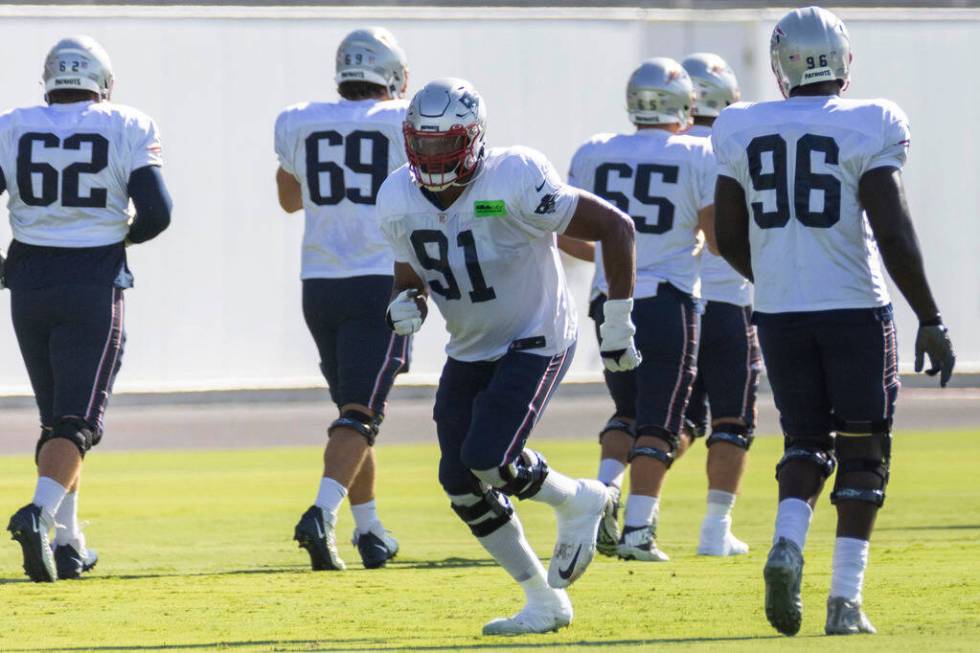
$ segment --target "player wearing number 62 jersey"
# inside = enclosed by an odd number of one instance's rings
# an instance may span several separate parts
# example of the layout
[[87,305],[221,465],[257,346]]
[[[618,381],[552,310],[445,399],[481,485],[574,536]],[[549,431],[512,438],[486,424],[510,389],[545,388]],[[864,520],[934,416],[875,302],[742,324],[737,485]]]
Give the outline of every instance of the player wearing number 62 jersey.
[[943,386],[949,379],[955,362],[952,347],[928,283],[904,193],[901,171],[908,156],[910,133],[906,116],[894,103],[884,100],[846,100],[838,97],[848,84],[852,48],[845,25],[830,11],[811,7],[790,12],[777,23],[771,38],[771,64],[786,100],[729,106],[716,120],[712,137],[720,165],[716,194],[718,245],[723,256],[740,272],[755,283],[755,321],[785,439],[785,452],[776,469],[780,495],[772,547],[764,570],[766,615],[775,629],[790,636],[799,631],[802,618],[801,586],[804,546],[812,512],[826,478],[838,467],[830,498],[837,508],[837,533],[825,632],[829,634],[874,633],[861,609],[863,581],[876,512],[883,505],[889,473],[892,417],[899,387],[896,333],[880,258],[921,322],[916,342],[916,369],[928,353]]
[[[41,435],[35,452],[39,478],[33,501],[13,515],[7,528],[22,547],[25,571],[35,583],[78,577],[95,565],[98,556],[87,547],[77,519],[78,491],[84,455],[102,438],[104,413],[121,360],[125,340],[123,291],[134,284],[127,266],[125,245],[149,241],[169,226],[171,203],[160,172],[162,163],[159,133],[153,120],[139,111],[109,102],[114,83],[108,53],[92,38],[81,36],[60,40],[48,54],[42,74],[47,105],[15,110],[0,115],[0,192],[7,190],[13,239],[3,272],[11,297],[13,325],[40,411]],[[135,217],[129,215],[130,198],[136,207]],[[49,532],[56,527],[54,543],[49,543]]]
[[[695,97],[691,80],[680,64],[670,58],[652,58],[633,71],[627,85],[627,102],[630,118],[638,130],[629,134],[601,134],[582,145],[573,157],[569,175],[570,183],[596,193],[630,214],[636,225],[637,279],[633,317],[637,327],[637,345],[644,362],[634,371],[605,370],[605,379],[616,410],[601,431],[599,480],[619,491],[627,463],[631,465],[631,491],[625,509],[625,527],[620,537],[616,519],[604,521],[598,537],[599,552],[647,562],[668,560],[657,547],[655,538],[660,493],[667,470],[688,445],[681,426],[696,368],[699,319],[692,294],[698,277],[699,231],[704,230],[710,237],[715,171],[709,140],[680,134],[688,127]],[[597,264],[590,313],[599,329],[608,316],[607,283],[603,268]]]
[[[495,635],[547,632],[569,624],[573,609],[563,589],[580,577],[594,556],[596,528],[613,503],[605,487],[595,481],[570,479],[549,468],[542,456],[524,445],[572,360],[576,336],[575,314],[556,246],[555,233],[603,242],[609,289],[610,318],[604,328],[604,354],[617,369],[631,369],[639,362],[632,340],[633,228],[627,217],[595,196],[565,186],[542,154],[523,147],[485,149],[486,109],[475,88],[461,79],[431,81],[412,98],[405,124],[408,165],[390,175],[377,199],[382,228],[396,256],[394,298],[387,315],[395,332],[409,334],[422,326],[426,297],[431,296],[445,318],[450,339],[434,412],[441,453],[439,478],[453,508],[487,550],[526,592],[527,606],[514,617],[490,621],[483,633]],[[509,497],[545,502],[556,510],[558,537],[547,575],[527,542]]]
[[294,538],[309,552],[313,570],[340,570],[346,568],[336,549],[335,528],[339,506],[348,494],[355,525],[353,541],[366,568],[380,568],[397,553],[398,544],[378,520],[374,497],[375,458],[372,446],[384,416],[387,396],[397,374],[408,367],[410,339],[389,332],[383,319],[392,281],[392,253],[379,230],[375,202],[384,178],[405,161],[401,127],[406,107],[407,63],[403,52],[387,29],[371,28],[352,31],[337,48],[336,79],[341,101],[330,103],[307,102],[285,109],[275,124],[275,147],[280,165],[276,178],[281,206],[289,213],[304,209],[306,221],[302,250],[303,313],[320,355],[320,367],[340,416],[328,427],[323,472],[314,505],[305,512],[295,528]]

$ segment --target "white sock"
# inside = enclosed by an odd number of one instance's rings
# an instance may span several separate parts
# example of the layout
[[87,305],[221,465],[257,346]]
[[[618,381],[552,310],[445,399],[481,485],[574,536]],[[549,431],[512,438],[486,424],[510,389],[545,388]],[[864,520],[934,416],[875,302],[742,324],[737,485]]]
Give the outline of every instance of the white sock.
[[807,502],[796,498],[789,498],[781,501],[778,505],[773,541],[774,545],[782,537],[797,544],[801,551],[804,550],[807,534],[813,514],[813,510]]
[[335,480],[329,477],[323,477],[321,480],[318,493],[314,504],[331,515],[335,520],[339,507],[347,495],[347,490]]
[[830,597],[842,597],[851,601],[861,602],[864,573],[868,563],[870,545],[869,541],[844,537],[837,537],[833,557],[833,568],[830,593]]
[[707,505],[706,518],[711,520],[722,521],[730,517],[732,510],[736,500],[736,494],[725,491],[709,489],[707,499]]
[[658,513],[659,505],[659,497],[632,494],[631,492],[627,500],[624,521],[624,525],[628,527],[636,527],[647,526],[651,524]]
[[508,522],[487,536],[477,538],[480,543],[501,567],[516,581],[522,586],[530,601],[537,592],[549,591],[546,573],[540,561],[533,551],[524,534],[521,523],[515,513]]
[[376,507],[376,503],[373,499],[368,502],[356,505],[352,504],[350,506],[351,512],[355,522],[356,530],[358,534],[364,534],[370,531],[375,524],[380,525],[380,521],[377,515]]
[[80,532],[78,518],[77,519],[78,496],[78,492],[69,492],[65,496],[61,503],[55,516],[57,526],[55,534],[55,545],[60,546],[76,543]]
[[31,503],[42,508],[45,519],[49,521],[52,526],[55,522],[55,516],[67,492],[65,487],[50,477],[40,477],[37,482],[34,497]]
[[536,501],[542,502],[555,508],[561,507],[571,497],[575,495],[578,485],[578,481],[563,475],[555,470],[550,469],[539,491],[530,499]]
[[618,460],[611,458],[605,458],[600,461],[597,479],[608,486],[621,487],[626,466]]

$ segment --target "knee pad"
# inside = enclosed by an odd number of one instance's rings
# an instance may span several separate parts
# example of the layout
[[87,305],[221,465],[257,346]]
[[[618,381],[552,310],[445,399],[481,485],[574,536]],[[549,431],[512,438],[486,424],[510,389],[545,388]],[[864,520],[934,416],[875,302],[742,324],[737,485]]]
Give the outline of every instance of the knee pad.
[[526,448],[513,463],[486,470],[470,470],[478,479],[503,493],[523,500],[534,496],[541,488],[549,472],[549,468],[543,455]]
[[660,461],[669,469],[673,463],[674,457],[672,452],[654,447],[635,447],[630,450],[627,461],[631,463],[636,458],[640,456],[645,456],[653,458]]
[[493,488],[489,488],[483,494],[473,493],[458,495],[449,495],[452,510],[468,525],[473,535],[479,538],[488,536],[510,521],[513,514],[513,508],[506,496]]
[[834,505],[844,501],[852,501],[870,503],[878,507],[884,506],[885,491],[889,478],[889,473],[891,446],[891,434],[887,432],[877,432],[860,436],[837,436],[836,447],[838,462],[838,470],[830,500]]
[[365,438],[369,446],[373,446],[376,438],[379,432],[380,419],[355,409],[350,409],[343,412],[339,418],[330,424],[327,431],[329,437],[335,428],[349,428],[356,431]]
[[620,431],[627,434],[632,438],[636,438],[636,424],[629,424],[629,423],[615,415],[613,415],[606,424],[599,433],[599,442],[602,443],[602,436],[611,431]]
[[747,451],[749,450],[754,439],[754,436],[745,425],[726,423],[712,428],[712,432],[706,442],[706,446],[710,447],[717,442],[726,442]]
[[668,443],[671,453],[677,450],[680,440],[679,435],[660,426],[648,425],[637,426],[636,432],[638,438],[643,436],[656,437]]
[[813,444],[802,442],[795,442],[791,439],[782,457],[776,465],[776,479],[778,480],[781,469],[788,463],[792,461],[802,461],[810,463],[817,468],[823,479],[828,478],[834,471],[836,464],[833,454]]
[[42,428],[42,432],[36,447],[35,460],[37,462],[41,449],[46,442],[55,439],[66,439],[73,443],[78,449],[83,459],[89,449],[98,444],[101,439],[102,432],[94,429],[81,418],[74,416],[64,416],[55,420],[54,425],[50,428]]

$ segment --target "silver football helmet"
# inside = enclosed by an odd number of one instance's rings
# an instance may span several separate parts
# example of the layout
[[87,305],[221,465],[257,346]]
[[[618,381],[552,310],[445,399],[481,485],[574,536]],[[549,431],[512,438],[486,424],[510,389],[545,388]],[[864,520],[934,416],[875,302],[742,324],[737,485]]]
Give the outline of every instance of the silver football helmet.
[[852,59],[848,32],[844,24],[835,14],[820,7],[809,7],[789,12],[777,23],[772,34],[770,47],[771,65],[784,97],[788,97],[792,88],[826,81],[839,80],[845,89],[849,81],[849,70]]
[[633,72],[628,81],[626,93],[627,108],[630,120],[637,125],[679,124],[686,128],[690,121],[691,112],[695,99],[694,89],[689,75],[679,63],[672,59],[664,57],[657,57],[645,61]]
[[344,82],[357,81],[376,84],[387,88],[392,98],[402,98],[407,90],[408,63],[405,54],[390,31],[379,26],[356,30],[347,35],[338,47],[336,58],[336,71],[335,80],[338,85]]
[[468,81],[455,78],[445,78],[431,81],[416,93],[409,105],[403,128],[406,152],[410,169],[417,184],[434,191],[443,190],[453,185],[464,185],[472,179],[484,156],[486,127],[486,107],[480,95]]
[[113,84],[113,78],[111,62],[105,49],[91,37],[82,35],[62,39],[50,50],[45,60],[42,77],[45,93],[61,89],[79,89],[95,92],[104,100],[110,100]]
[[683,60],[682,65],[692,79],[696,96],[692,115],[706,117],[717,117],[724,108],[740,100],[740,92],[737,80],[733,71],[723,58],[713,53],[693,53]]

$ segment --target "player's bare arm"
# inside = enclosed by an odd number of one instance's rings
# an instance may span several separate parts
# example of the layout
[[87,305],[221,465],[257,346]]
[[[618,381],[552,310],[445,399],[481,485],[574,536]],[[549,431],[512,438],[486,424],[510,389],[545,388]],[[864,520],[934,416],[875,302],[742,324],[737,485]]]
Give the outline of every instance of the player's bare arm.
[[280,167],[276,173],[276,180],[279,204],[286,213],[292,213],[303,209],[301,186],[295,177]]
[[698,211],[698,224],[697,228],[704,236],[704,242],[708,249],[712,254],[719,255],[715,230],[715,209],[713,204],[703,208]]
[[920,325],[916,340],[915,370],[922,371],[924,354],[928,354],[932,367],[926,372],[931,376],[940,373],[940,385],[945,386],[951,377],[955,362],[955,355],[938,307],[932,294],[925,272],[923,259],[907,203],[901,171],[893,167],[881,167],[869,171],[862,176],[859,185],[859,195],[878,245],[884,263],[891,277],[919,319]]
[[602,243],[603,265],[609,287],[608,297],[612,300],[632,298],[635,281],[635,230],[632,220],[620,211],[589,193],[582,192],[575,211],[564,233],[566,237],[577,240],[598,242]]
[[593,242],[585,241],[563,235],[557,235],[557,244],[559,249],[566,254],[577,259],[588,262],[594,262],[595,258],[595,246]]
[[714,233],[718,254],[725,258],[728,263],[747,279],[754,281],[752,273],[749,237],[749,215],[746,207],[744,191],[737,181],[721,174],[717,180],[715,192],[714,217]]

